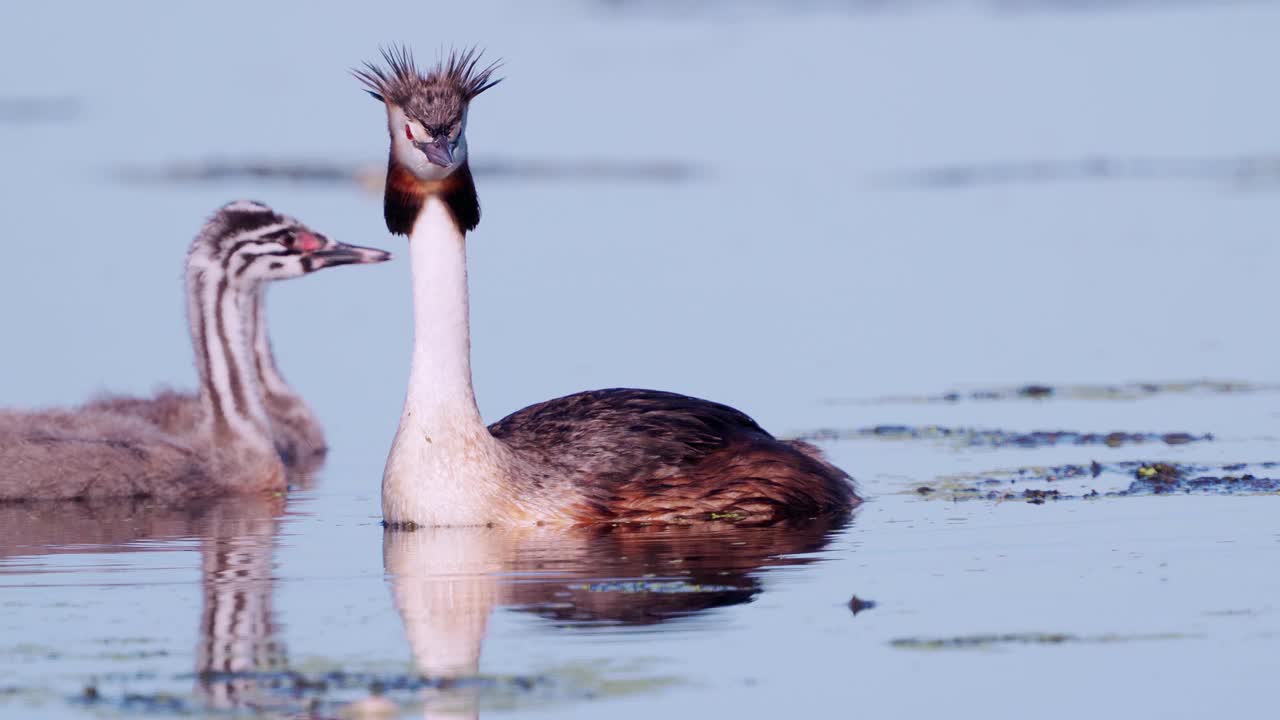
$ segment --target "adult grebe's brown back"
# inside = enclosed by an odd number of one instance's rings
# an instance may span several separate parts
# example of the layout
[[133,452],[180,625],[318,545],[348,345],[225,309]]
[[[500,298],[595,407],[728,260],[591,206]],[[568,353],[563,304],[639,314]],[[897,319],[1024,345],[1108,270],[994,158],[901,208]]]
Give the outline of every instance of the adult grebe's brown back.
[[846,510],[860,503],[850,476],[827,462],[813,445],[776,439],[743,413],[726,406],[673,393],[630,389],[595,390],[548,401],[519,411],[487,428],[481,420],[472,388],[465,236],[480,221],[479,205],[468,164],[465,125],[470,100],[495,84],[492,65],[481,68],[477,51],[455,53],[428,73],[418,71],[407,49],[383,52],[386,68],[370,64],[356,73],[374,97],[385,104],[391,142],[384,211],[389,231],[409,236],[415,312],[415,336],[410,379],[400,425],[383,475],[383,519],[389,526],[682,521],[727,517],[761,521]]

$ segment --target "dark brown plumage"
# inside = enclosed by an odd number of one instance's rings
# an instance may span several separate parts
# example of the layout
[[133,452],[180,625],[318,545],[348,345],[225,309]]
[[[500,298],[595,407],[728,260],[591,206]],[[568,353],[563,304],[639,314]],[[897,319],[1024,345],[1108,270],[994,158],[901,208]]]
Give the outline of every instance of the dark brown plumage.
[[808,444],[778,440],[743,413],[725,405],[669,392],[632,389],[608,389],[583,392],[530,406],[490,426],[490,433],[521,457],[525,480],[540,489],[559,487],[561,479],[568,478],[568,514],[577,522],[661,521],[723,518],[772,521],[782,518],[810,517],[851,507],[859,502],[851,477],[824,460],[819,450]]
[[389,161],[384,202],[384,218],[389,231],[399,235],[408,235],[428,195],[437,195],[445,202],[458,225],[466,231],[471,231],[478,225],[481,215],[480,207],[468,161],[464,161],[458,169],[442,180],[436,181],[421,181],[392,157]]

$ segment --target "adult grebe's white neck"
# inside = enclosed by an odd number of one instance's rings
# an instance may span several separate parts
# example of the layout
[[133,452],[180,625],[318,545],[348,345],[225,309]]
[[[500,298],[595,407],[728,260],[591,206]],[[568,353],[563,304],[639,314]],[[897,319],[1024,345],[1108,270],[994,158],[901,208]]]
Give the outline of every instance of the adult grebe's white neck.
[[383,517],[388,524],[445,525],[478,525],[493,520],[494,502],[504,478],[503,448],[488,432],[478,410],[472,386],[465,237],[448,205],[438,196],[428,194],[409,234],[414,310],[414,345],[407,394],[399,427],[383,477]]
[[469,305],[465,236],[458,228],[444,202],[436,196],[429,196],[425,201],[410,237],[415,330],[411,372],[406,405],[423,415],[422,421],[482,426],[473,391],[470,358]]
[[254,361],[249,346],[250,341],[239,300],[241,294],[231,287],[224,270],[216,263],[204,263],[195,258],[187,269],[188,311],[201,385],[200,395],[208,431],[219,444],[230,443],[274,456],[269,421],[256,375],[252,370]]

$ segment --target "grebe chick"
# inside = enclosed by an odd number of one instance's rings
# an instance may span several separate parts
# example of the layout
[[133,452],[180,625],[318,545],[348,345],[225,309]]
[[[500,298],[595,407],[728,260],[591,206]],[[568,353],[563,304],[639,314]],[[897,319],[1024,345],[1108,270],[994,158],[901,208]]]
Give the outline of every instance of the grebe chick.
[[400,424],[384,471],[382,494],[384,522],[393,527],[500,524],[684,521],[728,517],[755,522],[848,510],[860,502],[851,477],[826,461],[814,446],[777,439],[744,414],[724,405],[672,393],[630,389],[595,390],[568,396],[525,408],[486,428],[481,419],[472,388],[465,236],[479,222],[480,210],[469,166],[465,129],[470,101],[495,84],[494,65],[480,68],[477,51],[454,53],[428,73],[419,72],[407,48],[382,52],[386,67],[370,64],[355,73],[371,95],[385,104],[391,145],[383,211],[390,232],[408,236],[412,268],[415,333],[409,384]]
[[[268,331],[266,292],[269,280],[245,277],[240,295],[241,320],[248,329],[253,357],[252,370],[262,391],[276,449],[292,477],[307,475],[322,466],[327,449],[322,425],[303,397],[292,388],[278,368]],[[165,389],[150,398],[113,395],[104,395],[82,407],[89,409],[138,415],[169,433],[185,433],[193,431],[200,421],[202,413],[199,394]],[[378,262],[371,256],[363,260],[333,261],[328,266],[358,262]]]
[[262,282],[300,276],[323,268],[354,263],[376,263],[390,258],[386,252],[338,243],[259,203],[239,200],[219,209],[195,238],[186,259],[187,311],[200,386],[196,419],[155,423],[147,420],[164,409],[130,413],[101,407],[33,412],[0,411],[0,501],[148,497],[167,502],[242,492],[280,491],[286,488],[284,468],[276,448],[264,393],[255,372],[247,304]]

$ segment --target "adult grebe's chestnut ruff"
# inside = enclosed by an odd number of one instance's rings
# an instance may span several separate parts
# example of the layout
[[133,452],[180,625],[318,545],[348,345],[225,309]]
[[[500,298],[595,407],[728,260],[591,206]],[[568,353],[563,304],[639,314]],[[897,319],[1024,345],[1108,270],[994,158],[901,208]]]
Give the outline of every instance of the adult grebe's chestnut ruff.
[[726,517],[754,521],[810,516],[848,509],[860,503],[851,477],[828,462],[811,444],[776,439],[744,414],[727,406],[672,393],[627,388],[587,391],[527,407],[486,428],[476,407],[471,374],[465,234],[479,223],[479,207],[468,163],[465,127],[469,102],[498,81],[491,79],[495,66],[479,67],[479,52],[454,53],[428,73],[418,71],[407,49],[384,51],[385,68],[370,64],[356,73],[374,97],[385,103],[391,143],[384,212],[389,231],[410,236],[415,332],[410,378],[400,423],[384,473],[382,491],[384,521],[391,527],[500,524],[684,521]]

